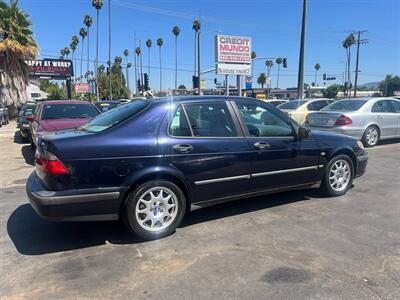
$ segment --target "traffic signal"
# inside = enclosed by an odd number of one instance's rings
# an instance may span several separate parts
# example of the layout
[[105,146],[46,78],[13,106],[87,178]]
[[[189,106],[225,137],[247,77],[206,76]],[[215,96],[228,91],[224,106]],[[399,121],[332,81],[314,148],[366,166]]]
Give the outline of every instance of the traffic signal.
[[147,91],[149,90],[149,77],[147,73],[144,73],[144,90]]
[[110,75],[110,70],[108,66],[106,70],[107,75]]
[[327,77],[326,73],[323,73],[323,80],[325,81]]
[[141,79],[137,80],[137,86],[139,91],[142,91],[142,88],[140,80]]
[[287,68],[287,58],[283,58],[282,60],[283,68]]
[[192,76],[193,86],[194,89],[198,89],[199,87],[199,83],[198,76]]

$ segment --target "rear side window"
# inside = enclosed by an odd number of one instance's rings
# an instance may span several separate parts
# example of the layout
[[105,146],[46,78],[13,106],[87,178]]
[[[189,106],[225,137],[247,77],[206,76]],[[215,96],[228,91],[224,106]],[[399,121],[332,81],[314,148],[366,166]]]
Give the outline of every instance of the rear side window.
[[391,100],[390,102],[393,108],[395,113],[400,113],[400,101]]
[[374,104],[371,109],[371,112],[378,113],[388,113],[392,112],[392,109],[390,105],[389,101],[385,100],[381,101],[379,101]]
[[169,131],[170,135],[174,136],[183,137],[191,136],[191,133],[188,121],[187,120],[185,113],[183,110],[182,106],[179,106],[176,110],[173,118],[170,124]]
[[358,100],[354,99],[356,100],[340,100],[330,104],[322,109],[321,111],[357,111],[368,101],[364,100]]
[[325,107],[329,104],[330,104],[330,102],[326,100],[322,100],[320,101],[316,101],[308,104],[307,106],[308,110],[313,111],[319,111]]
[[194,137],[234,137],[238,135],[229,111],[225,103],[190,103],[179,106],[176,111],[170,125],[170,134],[177,136],[190,136],[193,134]]
[[107,129],[122,122],[131,117],[137,114],[143,110],[150,105],[150,102],[145,100],[137,100],[125,105],[119,106],[98,116],[92,120],[88,123],[80,127],[79,129],[85,131],[95,132],[99,132]]

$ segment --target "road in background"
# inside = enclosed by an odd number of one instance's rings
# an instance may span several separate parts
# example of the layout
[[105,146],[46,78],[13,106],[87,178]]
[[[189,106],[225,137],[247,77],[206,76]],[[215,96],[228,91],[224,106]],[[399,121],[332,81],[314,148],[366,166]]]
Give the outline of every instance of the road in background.
[[336,198],[321,198],[316,191],[299,191],[242,200],[195,211],[186,217],[183,224],[174,235],[161,240],[143,243],[138,241],[117,222],[53,223],[41,220],[29,205],[25,192],[24,182],[33,168],[33,153],[28,144],[20,144],[18,136],[14,138],[15,122],[0,129],[0,298],[10,299],[111,298],[148,299],[339,299],[400,299],[400,143],[395,141],[369,150],[370,160],[366,175],[354,182],[355,186],[344,196]]

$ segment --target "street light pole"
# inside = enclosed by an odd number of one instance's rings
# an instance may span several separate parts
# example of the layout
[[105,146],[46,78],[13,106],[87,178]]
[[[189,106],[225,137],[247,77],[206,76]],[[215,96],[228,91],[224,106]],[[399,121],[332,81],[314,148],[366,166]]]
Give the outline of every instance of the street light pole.
[[109,42],[108,57],[110,74],[109,77],[109,88],[110,92],[109,97],[110,99],[108,100],[112,100],[112,84],[111,67],[111,0],[109,0],[108,3],[109,22]]
[[301,41],[300,50],[299,65],[298,76],[297,97],[299,99],[303,99],[304,97],[304,53],[305,49],[306,29],[307,8],[307,4],[308,0],[303,0],[303,9],[302,22]]

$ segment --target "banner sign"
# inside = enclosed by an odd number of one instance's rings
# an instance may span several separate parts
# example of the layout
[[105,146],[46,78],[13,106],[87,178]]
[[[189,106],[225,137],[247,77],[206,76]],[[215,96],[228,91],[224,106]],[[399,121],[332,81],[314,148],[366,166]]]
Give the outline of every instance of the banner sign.
[[66,79],[71,77],[74,75],[73,68],[73,64],[71,60],[57,59],[45,59],[41,60],[24,60],[27,66],[28,72],[30,77],[34,77],[38,78],[43,77],[54,79]]
[[251,73],[251,65],[243,64],[217,64],[216,67],[216,72],[217,74],[226,75],[250,75]]
[[90,91],[90,84],[86,83],[79,83],[75,84],[75,92],[78,93],[89,93]]
[[216,35],[216,62],[238,63],[247,64],[251,64],[251,38],[247,37],[234,36],[222,35]]

